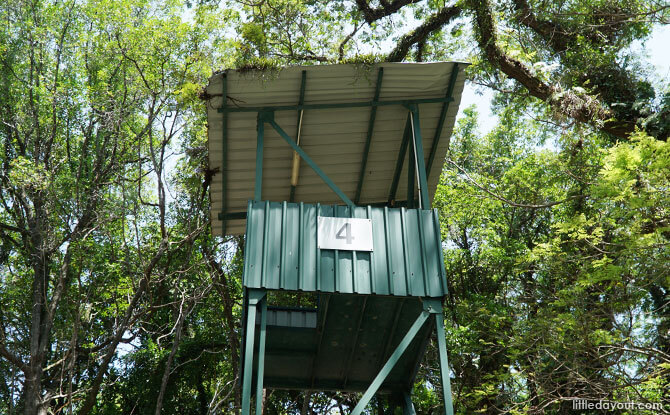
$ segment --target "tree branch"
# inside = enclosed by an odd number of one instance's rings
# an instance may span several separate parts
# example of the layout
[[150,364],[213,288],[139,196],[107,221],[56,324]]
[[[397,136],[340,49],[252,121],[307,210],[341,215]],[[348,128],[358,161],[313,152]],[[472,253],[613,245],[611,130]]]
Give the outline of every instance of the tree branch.
[[[518,20],[542,38],[546,43],[551,51],[565,61],[566,66],[571,67],[570,59],[566,59],[566,51],[582,47],[585,40],[598,47],[612,43],[630,15],[623,13],[619,16],[615,14],[603,19],[609,22],[604,25],[599,25],[597,29],[591,25],[581,26],[577,29],[571,29],[562,24],[544,19],[538,18],[531,8],[527,0],[513,0],[514,6],[518,13]],[[615,103],[625,103],[624,108],[620,105],[612,111],[618,115],[628,120],[625,124],[632,130],[636,124],[644,124],[644,120],[650,116],[635,109],[633,103],[641,98],[639,84],[641,80],[635,73],[628,70],[614,60],[610,60],[594,65],[585,65],[581,67],[576,81],[584,85],[588,79],[592,86],[591,96],[598,96],[599,101],[611,105]],[[657,131],[653,126],[643,128],[659,139],[667,139],[667,131]],[[663,116],[658,113],[659,119]]]
[[422,0],[394,0],[390,3],[386,2],[382,2],[382,7],[372,9],[366,0],[356,0],[357,7],[363,14],[365,19],[368,24],[394,13],[406,5],[420,2]]
[[532,29],[546,41],[553,49],[557,53],[562,53],[568,49],[568,40],[572,41],[572,35],[555,23],[538,19],[532,11],[526,0],[513,0],[514,5],[519,14],[519,21],[526,26]]
[[27,377],[30,371],[29,366],[24,363],[20,358],[6,348],[4,344],[0,344],[0,356],[2,356],[15,366],[21,370]]
[[303,54],[299,53],[284,54],[280,53],[276,53],[275,56],[286,59],[291,59],[297,61],[308,61],[329,62],[330,60],[328,57],[314,54],[312,53],[307,53]]
[[412,31],[404,35],[398,42],[394,49],[388,54],[387,61],[392,62],[398,62],[404,60],[408,53],[410,48],[415,44],[420,43],[425,41],[429,35],[435,31],[440,29],[460,14],[462,10],[459,6],[443,7],[440,11],[431,16],[418,27]]
[[447,162],[456,168],[476,187],[498,200],[510,206],[529,209],[541,209],[551,207],[568,201],[587,197],[587,195],[574,195],[558,201],[547,202],[542,204],[529,204],[513,202],[493,192],[473,179],[463,168],[448,158]]
[[531,95],[544,101],[558,112],[583,123],[589,124],[600,130],[626,140],[630,134],[634,132],[634,123],[616,120],[615,115],[612,111],[602,106],[598,100],[586,94],[579,94],[572,91],[566,91],[557,86],[547,84],[534,75],[523,63],[505,54],[498,45],[495,25],[488,0],[475,0],[471,3],[475,13],[475,27],[477,31],[479,45],[491,64],[497,67],[508,76],[516,80],[529,90]]
[[18,227],[1,222],[0,223],[0,229],[3,229],[12,232],[16,232],[21,234],[22,235],[29,235],[29,231]]
[[344,48],[346,44],[350,41],[360,28],[361,28],[362,24],[357,24],[354,28],[352,32],[350,33],[343,39],[338,48],[338,56],[339,60],[343,60],[344,56]]

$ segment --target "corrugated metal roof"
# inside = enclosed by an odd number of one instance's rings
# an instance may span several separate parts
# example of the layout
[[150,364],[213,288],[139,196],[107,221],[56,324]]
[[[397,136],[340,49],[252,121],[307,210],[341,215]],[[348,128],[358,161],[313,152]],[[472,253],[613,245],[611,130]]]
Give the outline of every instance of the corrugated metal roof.
[[[274,71],[229,71],[212,76],[206,91],[211,98],[207,101],[209,132],[209,168],[219,170],[210,184],[211,214],[214,234],[221,235],[222,227],[218,215],[222,210],[223,188],[221,171],[227,170],[226,213],[246,212],[247,200],[254,198],[256,143],[256,112],[221,113],[224,73],[227,85],[227,105],[232,108],[298,105],[302,74],[306,70],[305,104],[343,103],[372,101],[375,93],[378,69],[384,68],[379,100],[403,100],[445,97],[454,65],[464,68],[466,63],[440,62],[436,63],[386,63],[369,66],[355,64],[289,67]],[[300,146],[350,199],[354,199],[360,172],[370,116],[371,107],[304,110],[300,139]],[[360,204],[387,202],[408,110],[400,105],[378,107],[362,189]],[[283,201],[289,199],[293,151],[272,128],[266,126],[265,135],[262,200]],[[461,96],[465,75],[461,69],[454,85],[453,100],[449,106],[432,168],[427,174],[430,200],[436,188]],[[334,204],[342,203],[339,198],[303,160],[295,196],[295,202]],[[425,103],[420,105],[424,158],[428,159],[443,103]],[[275,121],[287,132],[295,137],[298,117],[295,109],[275,112]],[[245,227],[245,219],[227,220],[226,234],[243,234]],[[408,161],[404,162],[396,200],[404,200],[406,196]],[[227,116],[228,158],[223,164],[223,116]]]

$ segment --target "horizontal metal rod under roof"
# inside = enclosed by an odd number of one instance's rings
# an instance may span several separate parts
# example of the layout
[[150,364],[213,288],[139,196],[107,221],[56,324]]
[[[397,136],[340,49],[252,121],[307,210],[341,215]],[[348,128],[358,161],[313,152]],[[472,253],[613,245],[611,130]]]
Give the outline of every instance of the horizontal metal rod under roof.
[[404,105],[428,103],[441,103],[450,102],[455,99],[451,97],[417,99],[411,100],[368,101],[341,103],[314,104],[292,105],[269,106],[259,107],[222,107],[218,109],[218,113],[252,112],[275,111],[293,111],[300,110],[349,108],[360,107],[376,107],[381,106]]

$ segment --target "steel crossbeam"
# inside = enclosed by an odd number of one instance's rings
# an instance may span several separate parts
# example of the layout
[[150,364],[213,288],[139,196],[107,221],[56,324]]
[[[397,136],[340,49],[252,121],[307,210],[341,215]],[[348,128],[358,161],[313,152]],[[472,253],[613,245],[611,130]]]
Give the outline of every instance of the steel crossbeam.
[[340,198],[344,203],[353,208],[354,204],[345,194],[319,167],[304,151],[301,147],[297,145],[291,137],[271,118],[267,117],[262,119],[271,125],[275,130],[299,155],[321,178]]
[[394,106],[399,105],[406,106],[414,104],[439,103],[450,102],[454,100],[453,97],[444,97],[440,98],[431,98],[408,100],[365,101],[357,102],[334,103],[314,104],[292,105],[262,106],[236,107],[220,107],[217,112],[224,113],[250,112],[271,111],[289,111],[312,110],[327,109],[350,108],[390,106]]

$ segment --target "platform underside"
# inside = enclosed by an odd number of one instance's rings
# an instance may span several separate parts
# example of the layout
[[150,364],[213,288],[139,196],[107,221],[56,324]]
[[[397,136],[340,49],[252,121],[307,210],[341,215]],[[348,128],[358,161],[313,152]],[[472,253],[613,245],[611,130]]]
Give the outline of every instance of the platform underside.
[[[386,361],[422,311],[421,298],[415,297],[378,296],[345,294],[322,294],[319,298],[318,309],[290,309],[268,306],[264,386],[276,389],[349,391],[363,392],[367,389]],[[430,336],[434,328],[434,319],[429,319],[420,330],[377,393],[399,393],[410,390]],[[254,356],[254,366],[256,366],[258,356]],[[256,343],[260,330],[256,329]]]

